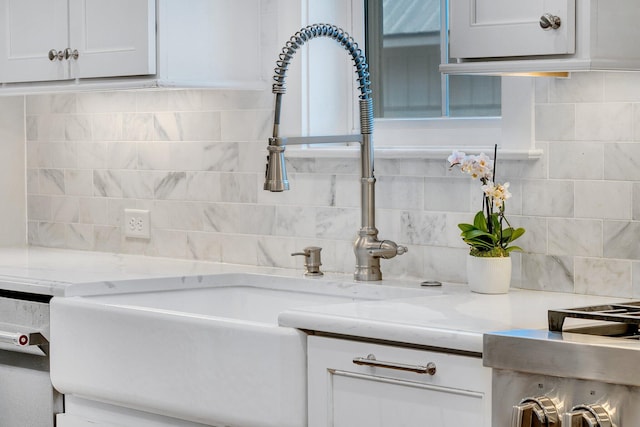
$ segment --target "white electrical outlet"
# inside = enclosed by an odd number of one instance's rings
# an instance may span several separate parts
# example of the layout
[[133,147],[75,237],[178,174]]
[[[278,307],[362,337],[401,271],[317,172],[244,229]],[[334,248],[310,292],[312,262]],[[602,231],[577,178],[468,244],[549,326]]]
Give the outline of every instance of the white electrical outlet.
[[125,236],[129,237],[146,239],[150,239],[150,214],[148,210],[130,209],[124,209],[124,218]]

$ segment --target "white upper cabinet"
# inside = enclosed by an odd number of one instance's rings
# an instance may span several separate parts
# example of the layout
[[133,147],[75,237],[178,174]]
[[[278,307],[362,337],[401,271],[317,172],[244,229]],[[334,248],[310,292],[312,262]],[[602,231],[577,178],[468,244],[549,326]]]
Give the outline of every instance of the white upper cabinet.
[[72,76],[79,78],[143,75],[156,74],[156,55],[155,0],[69,0],[69,21],[70,49],[78,51],[78,59],[70,61]]
[[278,18],[268,0],[0,0],[0,95],[49,91],[160,87],[240,87],[247,88],[266,87],[268,80],[265,76],[271,68],[264,66],[266,56],[273,65],[277,57],[273,39],[263,37]]
[[640,38],[640,1],[631,0],[449,0],[450,63],[441,65],[441,71],[452,74],[531,72],[561,72],[599,70],[640,70],[640,53],[635,42]]
[[159,0],[158,27],[159,46],[158,75],[163,86],[174,86],[254,87],[267,81],[266,74],[271,74],[277,58],[274,40],[268,40],[278,23],[275,7],[270,0]]
[[65,61],[52,61],[48,60],[48,54],[51,49],[65,49],[68,45],[68,17],[66,0],[0,0],[0,82],[7,82],[60,80],[69,78],[69,66]]
[[64,80],[68,79],[155,74],[155,0],[0,0],[0,19],[3,24],[0,37],[3,46],[0,51],[1,83],[8,83]]
[[[575,0],[545,0],[541,1],[521,0],[473,0],[459,1],[451,0],[450,5],[450,28],[456,29],[450,34],[450,56],[457,58],[481,58],[515,56],[570,54],[575,52]],[[540,19],[545,16],[557,17],[559,25],[556,29],[543,30],[540,25]]]

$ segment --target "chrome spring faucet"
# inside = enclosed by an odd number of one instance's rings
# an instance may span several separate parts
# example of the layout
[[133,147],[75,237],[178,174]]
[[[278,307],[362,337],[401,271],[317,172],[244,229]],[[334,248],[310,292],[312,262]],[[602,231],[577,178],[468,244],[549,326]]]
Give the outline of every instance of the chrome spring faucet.
[[[356,262],[354,278],[358,281],[378,281],[383,279],[380,267],[380,258],[388,259],[407,252],[407,248],[391,241],[378,239],[378,231],[375,226],[375,190],[373,134],[373,102],[371,94],[368,66],[365,56],[352,37],[340,28],[327,24],[314,24],[306,27],[295,33],[285,45],[278,58],[274,72],[272,91],[276,96],[273,133],[273,137],[269,138],[268,156],[264,189],[273,192],[289,190],[284,154],[287,145],[318,143],[353,142],[360,142],[361,164],[361,226],[354,244]],[[359,87],[360,135],[297,137],[286,138],[279,135],[279,131],[282,95],[286,92],[285,85],[286,71],[295,52],[306,42],[316,37],[328,37],[336,41],[350,53],[355,66]]]

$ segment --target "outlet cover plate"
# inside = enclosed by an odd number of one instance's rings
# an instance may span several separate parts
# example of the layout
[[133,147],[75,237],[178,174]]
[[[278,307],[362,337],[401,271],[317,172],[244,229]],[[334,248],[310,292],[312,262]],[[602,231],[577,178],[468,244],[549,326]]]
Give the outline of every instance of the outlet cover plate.
[[124,221],[125,237],[146,239],[150,239],[150,215],[149,210],[133,209],[124,209]]

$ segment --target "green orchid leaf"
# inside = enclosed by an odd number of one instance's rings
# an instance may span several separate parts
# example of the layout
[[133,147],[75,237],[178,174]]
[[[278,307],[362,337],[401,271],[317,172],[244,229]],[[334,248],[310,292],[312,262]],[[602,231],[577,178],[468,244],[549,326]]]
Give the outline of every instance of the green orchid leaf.
[[522,228],[514,229],[510,227],[505,229],[502,232],[502,237],[501,242],[505,245],[515,240],[524,234],[525,230]]
[[497,236],[483,231],[475,229],[461,234],[464,240],[476,240],[476,239],[493,243],[494,245],[498,240]]
[[493,230],[500,230],[500,223],[499,219],[498,214],[492,214],[491,217],[491,219]]
[[485,242],[478,240],[468,240],[464,239],[465,243],[466,243],[473,247],[473,248],[485,250],[490,250],[495,248],[495,246],[493,243]]
[[476,229],[476,227],[470,224],[462,223],[460,224],[458,224],[458,228],[463,232],[471,230]]
[[483,231],[488,231],[488,228],[486,220],[482,211],[479,211],[475,216],[473,225],[477,228]]
[[523,228],[518,228],[513,230],[511,240],[512,241],[518,238],[524,234],[525,233],[525,229]]

